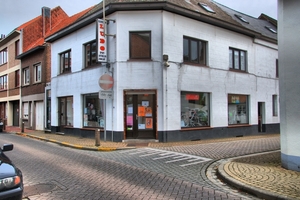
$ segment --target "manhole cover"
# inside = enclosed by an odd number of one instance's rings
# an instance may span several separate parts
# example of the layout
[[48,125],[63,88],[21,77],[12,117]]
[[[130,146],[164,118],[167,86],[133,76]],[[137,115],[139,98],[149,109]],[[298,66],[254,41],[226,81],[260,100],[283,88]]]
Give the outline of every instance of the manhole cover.
[[50,192],[56,188],[57,186],[55,184],[49,183],[40,183],[42,184],[38,184],[29,186],[25,186],[24,189],[23,197],[33,196],[36,195],[44,193]]

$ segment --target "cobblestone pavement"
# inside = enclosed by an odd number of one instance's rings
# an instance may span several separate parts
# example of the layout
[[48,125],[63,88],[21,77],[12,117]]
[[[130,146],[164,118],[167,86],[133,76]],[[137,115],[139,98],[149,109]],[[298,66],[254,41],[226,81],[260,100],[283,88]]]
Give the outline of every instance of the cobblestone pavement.
[[[234,191],[227,184],[235,186],[238,190],[244,190],[252,193],[260,198],[267,199],[300,199],[300,190],[299,186],[300,178],[300,172],[286,170],[281,167],[280,156],[280,139],[279,134],[271,134],[267,135],[220,139],[182,142],[164,143],[151,143],[147,144],[148,147],[167,151],[177,152],[209,158],[214,160],[199,164],[201,172],[197,178],[191,174],[190,178],[195,181],[201,179],[205,181],[214,188],[224,188],[228,187],[228,191]],[[25,132],[25,134],[33,135],[39,137],[46,137],[56,141],[67,143],[74,144],[96,148],[94,145],[95,139],[77,138],[62,135],[39,133],[41,132],[30,132],[30,134]],[[117,143],[101,141],[101,147],[111,148],[111,150],[130,148],[126,143]],[[147,164],[140,159],[139,161],[131,161],[134,166],[148,168]],[[128,162],[125,157],[124,160],[117,156],[115,158],[124,163]],[[222,181],[218,180],[217,175],[222,176]],[[246,157],[235,158],[243,155],[250,155]],[[162,170],[158,164],[157,171]],[[173,171],[171,169],[164,172],[167,173]],[[276,150],[278,152],[267,152]],[[258,153],[266,152],[264,155]],[[188,175],[189,170],[185,169]],[[181,179],[184,177],[177,177]],[[252,154],[257,154],[253,156]]]
[[226,181],[230,183],[240,189],[246,190],[257,195],[261,198],[270,199],[300,199],[300,172],[283,169],[280,162],[280,150],[275,152],[255,155],[256,156],[247,156],[239,158],[234,159],[226,160],[219,166],[219,171]]

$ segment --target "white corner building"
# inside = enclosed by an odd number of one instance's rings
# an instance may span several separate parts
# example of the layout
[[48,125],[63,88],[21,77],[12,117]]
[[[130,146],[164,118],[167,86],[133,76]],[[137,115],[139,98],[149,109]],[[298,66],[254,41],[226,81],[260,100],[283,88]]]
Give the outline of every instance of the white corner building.
[[[95,138],[95,130],[100,129],[102,139],[118,142],[129,140],[148,139],[166,142],[252,135],[274,133],[279,133],[279,99],[277,25],[274,20],[265,15],[255,18],[233,10],[213,1],[204,0],[196,4],[189,0],[165,1],[129,1],[115,2],[111,0],[106,0],[105,20],[102,2],[94,7],[90,12],[68,27],[46,38],[51,45],[51,131],[84,137]],[[97,24],[97,19],[104,20],[106,33],[101,40],[101,25]],[[106,56],[108,62],[98,62]]]

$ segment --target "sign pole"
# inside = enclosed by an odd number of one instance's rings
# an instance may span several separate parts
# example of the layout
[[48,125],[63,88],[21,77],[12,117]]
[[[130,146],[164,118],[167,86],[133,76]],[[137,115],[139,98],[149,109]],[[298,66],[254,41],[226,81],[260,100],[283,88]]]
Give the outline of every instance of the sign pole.
[[104,99],[104,141],[106,141],[106,120],[107,122],[106,117],[106,99]]
[[[104,140],[106,143],[106,120],[107,122],[106,115],[106,99],[104,99],[104,110],[105,108],[104,116],[105,114],[104,119],[105,119],[104,124]],[[106,21],[105,16],[105,0],[103,0],[103,15],[104,31],[105,35],[106,33],[106,23],[105,19]],[[106,36],[105,39],[106,41]]]

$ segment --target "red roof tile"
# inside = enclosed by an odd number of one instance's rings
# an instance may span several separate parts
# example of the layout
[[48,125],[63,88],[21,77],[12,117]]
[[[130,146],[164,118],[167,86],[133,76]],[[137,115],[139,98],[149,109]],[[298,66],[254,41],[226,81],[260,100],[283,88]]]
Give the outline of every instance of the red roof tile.
[[44,39],[48,36],[71,24],[81,17],[93,8],[93,6],[70,17],[68,16],[60,6],[58,6],[52,9],[51,10],[51,20],[49,17],[45,17],[41,15],[23,24],[17,28],[17,30],[22,31],[23,43],[22,45],[23,49],[23,53],[38,46],[40,46],[44,44]]

